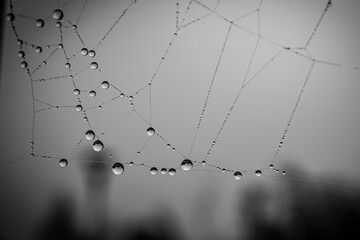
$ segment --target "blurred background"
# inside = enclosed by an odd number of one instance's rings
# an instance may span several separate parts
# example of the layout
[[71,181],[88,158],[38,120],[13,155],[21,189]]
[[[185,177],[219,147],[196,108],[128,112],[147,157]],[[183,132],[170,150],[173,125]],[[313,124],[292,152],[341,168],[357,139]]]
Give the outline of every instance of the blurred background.
[[[0,239],[278,239],[339,239],[359,233],[360,213],[359,196],[360,142],[359,77],[360,57],[359,0],[336,1],[264,0],[203,0],[199,1],[177,0],[129,1],[59,0],[12,0],[14,20],[8,22],[10,1],[1,1],[1,35],[0,130],[2,138],[0,148]],[[312,64],[311,58],[316,60],[280,152],[274,163],[273,158]],[[92,129],[107,148],[99,152],[93,150],[91,141],[84,140],[85,131]],[[251,82],[243,89],[210,155],[205,157],[244,82]],[[150,167],[177,169],[176,175],[150,174]],[[180,162],[187,156],[195,163],[193,169],[187,172],[180,170]],[[200,127],[192,146],[198,123],[212,79],[214,80]],[[112,174],[113,162],[121,162],[126,170],[119,176]],[[52,16],[55,9],[61,9],[64,15],[59,28]],[[20,46],[24,52],[31,78],[21,66]],[[84,114],[75,110],[79,97],[91,127],[84,120]],[[97,52],[94,57],[82,56],[80,50],[84,47]],[[151,125],[159,135],[149,137],[145,131]],[[244,174],[238,182],[232,177],[235,170]],[[67,159],[69,164],[64,169],[58,165],[61,158]],[[103,80],[112,84],[107,90],[101,87]],[[261,178],[254,175],[255,169],[263,169]],[[98,63],[98,69],[91,70],[90,62]],[[72,79],[81,94],[76,97]],[[280,174],[268,168],[272,162]],[[32,139],[35,157],[30,157]],[[36,26],[39,19],[44,21],[43,27]],[[206,158],[208,165],[197,165]],[[97,92],[95,97],[90,96],[91,89]],[[42,52],[36,52],[36,46],[41,46]],[[33,122],[33,103],[36,113]],[[18,46],[18,39],[24,42]]]

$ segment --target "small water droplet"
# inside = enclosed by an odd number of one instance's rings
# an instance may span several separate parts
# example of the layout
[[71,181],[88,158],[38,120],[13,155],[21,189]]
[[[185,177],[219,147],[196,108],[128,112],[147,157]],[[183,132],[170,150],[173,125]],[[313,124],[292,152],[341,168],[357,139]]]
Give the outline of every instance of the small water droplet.
[[147,130],[147,135],[149,136],[153,136],[155,133],[155,129],[151,127],[150,126]]
[[63,44],[58,44],[58,48],[61,49],[63,48]]
[[36,21],[36,25],[39,29],[40,28],[44,27],[45,23],[44,20],[40,19],[37,19]]
[[112,170],[115,175],[119,175],[123,173],[124,172],[124,168],[123,164],[122,164],[118,162],[117,162],[113,164],[112,169]]
[[41,53],[42,52],[42,48],[39,46],[35,48],[36,53]]
[[85,134],[86,139],[90,141],[94,139],[95,138],[95,134],[92,130],[88,130]]
[[172,146],[169,144],[167,144],[166,147],[169,148]]
[[59,20],[63,19],[64,14],[63,14],[62,10],[58,9],[55,9],[53,12],[53,17],[55,20]]
[[88,53],[88,49],[86,48],[82,48],[81,51],[81,55],[86,56]]
[[201,163],[202,165],[206,165],[206,161],[204,159]]
[[101,87],[104,89],[108,89],[109,87],[109,82],[105,81],[104,80],[101,84]]
[[17,43],[18,45],[22,45],[23,43],[23,41],[19,39],[18,39]]
[[79,95],[80,94],[80,90],[78,89],[74,89],[74,95]]
[[160,172],[162,173],[160,174],[164,174],[163,175],[167,173],[167,169],[166,168],[162,168]]
[[92,62],[90,65],[90,67],[92,70],[96,70],[98,68],[98,64],[96,62]]
[[76,111],[82,111],[83,109],[84,108],[80,105],[78,105],[75,107]]
[[181,169],[185,171],[188,171],[192,169],[193,165],[192,161],[188,159],[184,159],[181,164]]
[[27,63],[28,62],[25,61],[21,62],[20,66],[23,68],[26,68],[27,67]]
[[274,167],[273,163],[272,165],[271,163],[269,166],[270,169],[273,169]]
[[70,68],[71,66],[71,64],[67,62],[65,65],[66,68]]
[[72,29],[75,29],[73,30],[77,29],[77,25],[72,25]]
[[59,161],[59,165],[62,167],[66,167],[68,165],[68,161],[66,159],[62,159]]
[[18,54],[19,57],[23,58],[25,55],[24,51],[19,51]]
[[150,170],[151,175],[156,175],[158,171],[156,167],[152,167]]
[[89,92],[90,97],[95,97],[96,96],[96,92],[93,90]]
[[55,26],[59,28],[63,25],[62,24],[61,22],[56,22]]
[[122,99],[124,97],[124,93],[121,93],[120,96]]
[[282,175],[285,175],[287,173],[284,171],[282,171]]
[[242,177],[242,173],[238,171],[237,170],[234,174],[234,179],[236,180],[240,180]]
[[168,172],[170,176],[174,176],[176,174],[176,170],[174,168],[170,168]]
[[102,142],[100,140],[96,140],[93,144],[93,149],[98,152],[102,150],[103,150],[104,146]]
[[255,176],[260,177],[262,174],[261,170],[256,170],[255,172]]
[[129,165],[132,166],[135,164],[132,162],[130,162]]

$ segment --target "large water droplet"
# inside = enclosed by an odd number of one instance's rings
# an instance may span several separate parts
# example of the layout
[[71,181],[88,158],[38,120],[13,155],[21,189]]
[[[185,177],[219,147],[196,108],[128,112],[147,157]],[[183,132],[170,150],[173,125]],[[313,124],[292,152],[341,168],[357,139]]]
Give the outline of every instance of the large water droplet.
[[122,164],[118,162],[117,162],[113,164],[112,169],[112,170],[115,175],[119,175],[123,173],[124,172],[124,168],[123,164]]
[[82,48],[81,51],[81,55],[86,56],[88,53],[88,49],[86,48]]
[[102,88],[104,89],[108,89],[109,87],[109,82],[105,81],[103,81],[101,85]]
[[44,20],[40,19],[39,19],[37,20],[36,21],[36,25],[39,29],[40,28],[44,27],[45,23]]
[[11,22],[15,20],[15,15],[12,13],[8,13],[6,16],[6,20]]
[[85,134],[86,139],[90,141],[94,139],[95,138],[95,134],[92,130],[88,130]]
[[93,58],[94,56],[95,58],[96,52],[93,50],[91,50],[88,52],[88,56]]
[[174,176],[176,174],[176,170],[174,168],[170,168],[168,171],[168,172],[170,176]]
[[28,62],[25,61],[21,62],[20,66],[23,68],[26,68],[28,64],[26,63]]
[[75,107],[76,111],[82,111],[83,109],[84,108],[80,105],[78,105]]
[[234,179],[236,180],[240,180],[242,177],[242,173],[238,171],[237,170],[234,174]]
[[151,127],[150,126],[147,130],[147,135],[149,136],[153,136],[155,133],[155,129]]
[[68,161],[66,159],[62,159],[59,161],[59,165],[62,167],[66,167],[68,165]]
[[74,95],[79,95],[80,94],[80,90],[78,89],[74,89]]
[[255,176],[260,177],[262,174],[261,170],[256,170],[255,172]]
[[192,169],[193,165],[192,161],[188,159],[186,159],[182,161],[181,165],[181,169],[185,171],[188,171]]
[[68,68],[72,67],[71,66],[71,64],[67,62],[66,64],[65,62],[65,67]]
[[89,92],[90,97],[95,97],[96,96],[96,92],[93,90]]
[[102,150],[103,150],[104,146],[102,142],[100,140],[96,140],[93,144],[93,149],[98,152]]
[[62,11],[63,10],[57,9],[53,11],[53,18],[56,20],[61,20],[63,17],[64,15]]
[[151,175],[153,175],[157,174],[158,171],[156,167],[152,167],[150,170]]
[[160,172],[162,173],[160,174],[164,174],[163,175],[167,173],[167,169],[166,168],[162,168]]
[[42,48],[39,46],[35,48],[36,53],[41,53],[42,52]]
[[96,62],[92,62],[90,65],[90,68],[94,70],[96,70],[98,68],[98,64]]
[[19,51],[18,54],[19,57],[22,58],[26,55],[25,54],[24,51]]

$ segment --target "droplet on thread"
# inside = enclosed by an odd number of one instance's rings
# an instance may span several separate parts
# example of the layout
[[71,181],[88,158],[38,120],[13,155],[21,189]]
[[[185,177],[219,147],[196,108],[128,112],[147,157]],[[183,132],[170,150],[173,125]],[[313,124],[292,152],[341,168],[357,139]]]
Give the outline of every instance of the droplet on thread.
[[174,168],[170,168],[168,172],[170,176],[174,176],[176,174],[176,170]]
[[95,138],[95,134],[92,130],[88,130],[85,134],[86,139],[90,141],[94,139]]
[[184,159],[181,164],[181,166],[180,164],[182,170],[185,171],[190,171],[192,169],[193,165],[192,161],[188,159]]
[[56,20],[62,20],[64,15],[62,11],[63,10],[57,9],[56,8],[53,12],[53,18]]
[[39,28],[43,28],[45,24],[44,20],[40,19],[37,19],[36,22],[36,26]]
[[93,149],[98,152],[101,152],[99,151],[103,150],[104,146],[103,144],[100,140],[96,140],[93,144]]
[[123,173],[124,171],[124,167],[122,163],[117,162],[113,164],[112,169],[112,170],[115,175],[119,175]]
[[66,159],[62,159],[59,161],[59,165],[62,167],[66,167],[68,165],[68,161]]
[[234,174],[234,179],[236,180],[240,180],[242,177],[242,173],[238,171],[237,170]]
[[151,175],[156,175],[158,171],[156,167],[152,167],[150,170]]
[[90,67],[92,70],[96,70],[98,68],[98,64],[96,62],[92,62],[90,65]]
[[262,174],[261,170],[256,170],[255,172],[255,176],[260,177]]
[[150,126],[147,130],[147,135],[149,136],[153,136],[155,133],[155,129],[151,127]]
[[108,89],[110,85],[109,86],[109,82],[105,81],[104,80],[101,84],[101,87],[104,89]]

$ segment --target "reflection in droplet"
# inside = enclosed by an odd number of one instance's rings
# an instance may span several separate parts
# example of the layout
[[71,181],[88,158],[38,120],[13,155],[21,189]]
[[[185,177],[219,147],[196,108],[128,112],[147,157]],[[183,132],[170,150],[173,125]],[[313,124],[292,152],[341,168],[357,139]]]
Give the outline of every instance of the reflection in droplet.
[[61,20],[63,17],[64,15],[62,11],[63,10],[57,9],[53,11],[53,18],[56,20]]
[[41,53],[42,52],[42,48],[39,46],[35,48],[36,53]]
[[96,70],[98,68],[98,64],[96,62],[92,62],[90,65],[90,67],[92,70]]
[[62,159],[59,161],[59,165],[62,167],[66,167],[68,165],[68,161],[66,159]]
[[75,107],[76,111],[82,111],[83,109],[84,108],[80,105],[78,105]]
[[147,130],[147,135],[149,136],[153,136],[155,133],[155,129],[151,127],[150,126]]
[[153,175],[157,174],[158,171],[156,167],[152,167],[150,170],[151,175]]
[[74,95],[79,95],[80,94],[80,90],[78,89],[74,89]]
[[44,20],[40,19],[39,19],[37,20],[36,21],[36,25],[39,29],[40,28],[44,27],[45,23]]
[[103,81],[101,85],[102,88],[104,89],[108,89],[109,87],[109,82],[105,81]]
[[92,130],[88,130],[85,134],[86,139],[90,141],[94,139],[95,138],[95,134]]
[[170,176],[174,176],[176,174],[176,170],[174,168],[170,168],[168,171],[168,172]]
[[160,174],[164,174],[163,175],[167,173],[167,169],[166,168],[162,168],[160,172],[162,173]]
[[81,51],[81,55],[86,56],[88,53],[88,49],[86,48],[82,48]]
[[90,97],[95,97],[96,96],[96,92],[93,90],[89,92]]
[[255,176],[260,177],[262,174],[261,170],[256,170],[255,172]]
[[236,180],[240,180],[242,177],[242,173],[238,171],[237,170],[234,174],[234,179]]
[[93,50],[91,50],[88,52],[88,56],[93,58],[94,56],[95,58],[96,52]]

